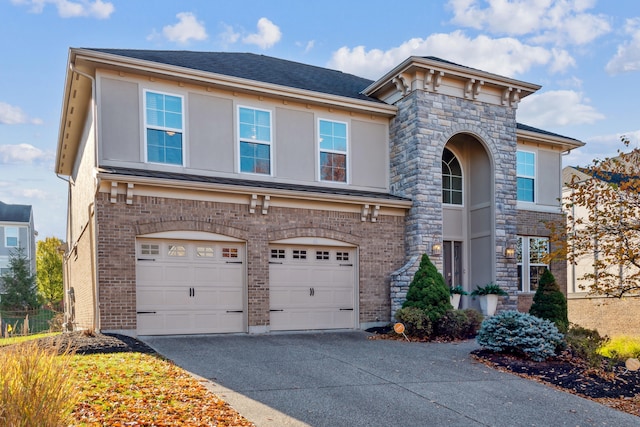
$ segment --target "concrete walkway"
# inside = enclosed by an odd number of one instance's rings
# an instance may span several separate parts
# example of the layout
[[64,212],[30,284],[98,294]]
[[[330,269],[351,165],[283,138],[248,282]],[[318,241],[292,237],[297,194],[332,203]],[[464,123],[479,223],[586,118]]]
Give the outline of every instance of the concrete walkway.
[[508,374],[496,371],[472,360],[468,353],[477,346],[473,341],[456,344],[420,343],[385,340],[369,340],[366,332],[335,332],[294,334],[142,337],[144,342],[191,373],[209,380],[208,387],[258,426],[465,426],[617,426],[640,426],[640,418],[602,406],[592,401]]

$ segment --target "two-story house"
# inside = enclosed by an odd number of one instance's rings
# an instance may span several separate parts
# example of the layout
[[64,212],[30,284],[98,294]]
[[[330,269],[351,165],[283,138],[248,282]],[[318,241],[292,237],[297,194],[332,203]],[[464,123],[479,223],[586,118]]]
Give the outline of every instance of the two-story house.
[[[470,289],[495,281],[511,293],[501,301],[502,308],[527,308],[549,243],[543,220],[560,219],[561,155],[583,143],[572,139],[515,123],[518,100],[538,90],[539,86],[429,57],[410,57],[375,82],[341,72],[256,54],[104,49],[70,49],[55,171],[69,181],[68,251],[65,257],[65,282],[69,320],[76,328],[93,328],[133,335],[365,328],[386,323],[401,304],[422,253],[428,253],[450,283]],[[560,283],[565,283],[566,265],[550,265]],[[478,304],[466,297],[464,307]]]
[[13,252],[19,248],[23,249],[25,255],[29,260],[32,272],[35,273],[36,269],[36,247],[35,238],[37,233],[34,228],[34,223],[32,207],[29,205],[7,204],[0,201],[0,274],[5,273],[9,266],[10,258]]

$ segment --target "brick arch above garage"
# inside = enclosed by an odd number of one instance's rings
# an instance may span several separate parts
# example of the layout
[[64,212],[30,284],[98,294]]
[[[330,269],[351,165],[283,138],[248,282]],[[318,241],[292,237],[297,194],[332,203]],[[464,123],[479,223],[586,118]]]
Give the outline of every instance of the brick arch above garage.
[[144,235],[163,232],[178,231],[195,231],[219,234],[246,241],[249,236],[249,231],[243,228],[235,227],[226,224],[222,224],[208,221],[196,220],[171,219],[161,221],[142,223],[135,226],[136,236]]
[[268,232],[267,237],[270,242],[280,241],[288,239],[309,237],[314,238],[321,238],[334,240],[346,243],[351,245],[356,246],[361,242],[362,237],[358,235],[344,232],[328,228],[308,227],[302,227],[298,228],[289,228],[277,230],[272,230]]

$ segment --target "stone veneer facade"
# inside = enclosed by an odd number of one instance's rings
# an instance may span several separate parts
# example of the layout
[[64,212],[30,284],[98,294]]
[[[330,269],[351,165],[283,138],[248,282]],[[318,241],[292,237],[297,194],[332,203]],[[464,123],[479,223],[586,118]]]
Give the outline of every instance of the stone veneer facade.
[[[517,272],[515,260],[502,257],[502,247],[515,244],[517,228],[516,219],[516,128],[515,109],[509,106],[494,105],[447,95],[419,90],[415,90],[397,102],[398,112],[390,126],[390,181],[392,193],[413,199],[413,205],[406,218],[405,244],[406,260],[405,266],[392,274],[391,292],[392,316],[405,299],[409,284],[418,266],[421,254],[428,253],[432,240],[442,242],[442,232],[443,228],[441,187],[442,153],[446,144],[454,135],[462,133],[471,135],[483,145],[491,161],[494,179],[493,192],[495,265],[496,283],[509,291],[510,296],[501,300],[501,309],[517,309]],[[435,257],[432,262],[442,271],[442,257]]]
[[98,297],[100,313],[100,329],[125,331],[136,329],[136,301],[135,244],[136,236],[165,231],[202,231],[220,234],[244,240],[246,244],[248,307],[248,325],[250,329],[263,330],[269,325],[269,271],[268,246],[270,242],[294,237],[319,237],[338,240],[359,247],[359,323],[389,322],[390,305],[389,292],[390,273],[403,264],[404,251],[402,243],[405,226],[403,216],[380,215],[375,222],[362,222],[360,213],[339,212],[316,209],[270,207],[268,214],[250,213],[247,204],[237,204],[134,195],[132,204],[126,204],[125,195],[118,195],[117,203],[111,203],[107,193],[98,193],[95,207],[98,230],[96,234],[98,257]]

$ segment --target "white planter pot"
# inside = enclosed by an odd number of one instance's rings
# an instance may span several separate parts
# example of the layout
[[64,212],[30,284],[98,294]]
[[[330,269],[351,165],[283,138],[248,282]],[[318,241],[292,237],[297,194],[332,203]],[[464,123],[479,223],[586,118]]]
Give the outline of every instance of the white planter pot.
[[460,302],[461,298],[461,294],[454,294],[450,295],[450,302],[453,307],[453,309],[458,309],[459,307]]
[[489,294],[487,295],[483,295],[479,296],[479,300],[482,313],[485,316],[492,316],[495,314],[497,306],[499,296],[495,294]]

